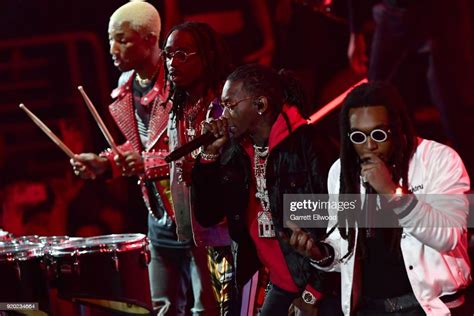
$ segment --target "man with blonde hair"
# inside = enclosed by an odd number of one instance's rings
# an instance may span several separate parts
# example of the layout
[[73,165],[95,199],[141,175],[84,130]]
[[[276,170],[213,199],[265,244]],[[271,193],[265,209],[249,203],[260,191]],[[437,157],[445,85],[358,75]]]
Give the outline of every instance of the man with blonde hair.
[[[151,262],[149,266],[152,298],[155,310],[161,315],[186,315],[187,295],[191,282],[191,271],[196,270],[191,250],[192,240],[181,241],[177,239],[174,209],[170,194],[169,165],[162,160],[168,149],[168,139],[166,130],[171,104],[167,99],[168,92],[164,83],[165,74],[159,43],[161,24],[159,13],[151,4],[140,1],[132,1],[118,8],[111,16],[108,29],[111,55],[115,66],[123,73],[119,82],[119,87],[112,91],[112,97],[116,100],[108,107],[111,114],[127,141],[119,147],[120,156],[108,149],[99,155],[84,152],[71,161],[75,174],[84,178],[94,178],[108,174],[114,176],[138,176],[145,203],[149,211],[148,224],[148,236],[151,242]],[[203,288],[211,290],[209,274],[193,276],[192,285],[200,295],[194,298],[193,313],[210,315],[208,309],[215,308],[202,303],[201,298],[214,298],[212,293],[203,292]]]

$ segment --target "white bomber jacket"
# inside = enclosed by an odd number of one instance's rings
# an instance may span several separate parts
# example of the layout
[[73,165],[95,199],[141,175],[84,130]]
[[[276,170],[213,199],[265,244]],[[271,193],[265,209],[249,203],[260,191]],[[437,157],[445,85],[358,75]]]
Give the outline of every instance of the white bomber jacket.
[[[458,154],[448,146],[429,140],[419,139],[419,144],[409,166],[409,188],[418,197],[418,204],[407,214],[398,220],[403,229],[401,243],[401,248],[407,274],[415,296],[427,315],[439,316],[444,315],[450,315],[449,308],[438,298],[444,295],[454,294],[459,289],[465,288],[471,281],[470,266],[467,250],[467,219],[469,207],[465,193],[469,190],[470,186],[469,178],[462,161]],[[325,241],[335,249],[335,260],[331,266],[319,269],[330,271],[341,271],[342,296],[341,301],[343,311],[346,316],[351,314],[351,300],[354,266],[354,255],[342,262],[340,259],[348,252],[348,245],[347,240],[342,239],[337,228]],[[337,160],[330,169],[328,180],[328,190],[330,194],[339,194],[340,160]]]

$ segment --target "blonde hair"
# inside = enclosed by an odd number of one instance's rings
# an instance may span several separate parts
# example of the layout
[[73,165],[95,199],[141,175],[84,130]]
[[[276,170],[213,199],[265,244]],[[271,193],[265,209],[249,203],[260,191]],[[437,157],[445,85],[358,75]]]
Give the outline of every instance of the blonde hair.
[[117,9],[111,16],[109,21],[109,25],[117,23],[129,22],[131,28],[140,33],[144,32],[149,33],[153,33],[159,38],[160,33],[161,29],[161,19],[159,13],[155,7],[149,3],[142,1],[133,1],[125,4]]

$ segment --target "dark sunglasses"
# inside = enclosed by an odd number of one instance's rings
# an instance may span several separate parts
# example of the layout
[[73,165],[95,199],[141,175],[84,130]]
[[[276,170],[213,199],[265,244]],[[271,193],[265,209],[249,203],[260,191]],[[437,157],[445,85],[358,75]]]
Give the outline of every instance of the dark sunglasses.
[[197,52],[187,52],[179,50],[172,52],[162,51],[162,55],[165,59],[169,60],[173,59],[178,62],[183,63],[187,61],[189,57],[197,54]]

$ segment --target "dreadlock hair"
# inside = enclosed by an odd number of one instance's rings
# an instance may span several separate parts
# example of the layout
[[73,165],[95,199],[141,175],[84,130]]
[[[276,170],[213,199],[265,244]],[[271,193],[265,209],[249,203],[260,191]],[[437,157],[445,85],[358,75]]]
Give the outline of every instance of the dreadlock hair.
[[[344,194],[360,194],[360,160],[351,141],[347,136],[350,131],[349,110],[356,108],[378,106],[384,106],[388,112],[390,133],[393,148],[395,149],[389,162],[392,166],[392,179],[396,184],[401,182],[404,193],[408,190],[408,174],[409,162],[416,149],[416,136],[403,101],[397,90],[387,82],[372,82],[359,85],[352,90],[344,100],[340,114],[340,133],[341,137],[340,160],[341,165],[340,186],[340,197],[344,199]],[[355,240],[355,228],[356,217],[355,212],[338,212],[338,224],[341,236],[348,241],[348,252],[343,259],[350,257],[354,250]],[[391,244],[392,250],[398,250],[401,236],[401,228],[392,229]],[[363,242],[360,242],[361,254],[365,252]],[[363,239],[366,234],[360,234]]]
[[272,113],[278,115],[281,111],[285,102],[294,105],[300,110],[305,109],[307,100],[301,84],[295,77],[293,73],[287,70],[282,69],[278,72],[272,68],[257,64],[247,64],[239,67],[227,77],[227,81],[242,82],[243,89],[251,95],[256,97],[261,96],[265,96],[268,100]]
[[[170,30],[164,41],[165,46],[171,34],[176,31],[180,31],[187,32],[191,34],[197,46],[197,53],[203,65],[202,82],[204,82],[204,89],[205,93],[211,89],[215,95],[220,95],[220,90],[222,83],[231,69],[230,57],[227,48],[220,37],[208,24],[199,22],[185,22],[174,27]],[[175,86],[168,78],[168,70],[165,62],[165,87],[169,85],[170,92],[164,104],[172,100],[173,104],[171,111],[171,115],[176,115],[178,119],[182,119],[183,109],[186,104],[188,95],[185,91]]]

